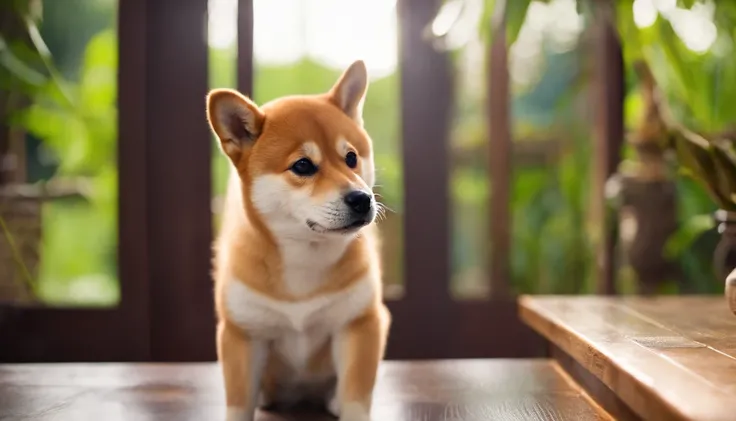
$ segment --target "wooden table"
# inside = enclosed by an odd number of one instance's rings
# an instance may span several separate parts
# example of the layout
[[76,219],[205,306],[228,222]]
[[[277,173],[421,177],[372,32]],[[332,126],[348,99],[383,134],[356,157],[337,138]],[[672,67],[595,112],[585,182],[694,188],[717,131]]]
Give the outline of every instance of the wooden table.
[[[224,403],[218,368],[214,363],[199,364],[153,365],[148,364],[42,365],[16,365],[0,366],[0,420],[108,421],[167,420],[224,421]],[[477,360],[410,362],[386,362],[381,369],[372,418],[377,421],[436,421],[531,420],[604,420],[609,419],[564,373],[553,361],[541,360]],[[335,420],[321,413],[279,414],[259,413],[258,421],[311,420]]]
[[[381,366],[372,416],[375,421],[395,421],[574,420],[659,420],[736,421],[736,320],[721,297],[616,298],[591,296],[575,297],[526,296],[520,299],[520,318],[548,340],[549,359],[503,360],[388,361]],[[224,420],[224,401],[219,369],[214,363],[196,364],[100,364],[0,365],[0,420],[63,421]],[[295,413],[258,413],[257,421],[320,421],[333,419],[319,411]]]
[[520,299],[521,318],[549,341],[551,356],[610,413],[621,419],[723,421],[736,420],[736,319],[721,295],[712,297],[615,298],[594,296],[562,297],[527,296]]

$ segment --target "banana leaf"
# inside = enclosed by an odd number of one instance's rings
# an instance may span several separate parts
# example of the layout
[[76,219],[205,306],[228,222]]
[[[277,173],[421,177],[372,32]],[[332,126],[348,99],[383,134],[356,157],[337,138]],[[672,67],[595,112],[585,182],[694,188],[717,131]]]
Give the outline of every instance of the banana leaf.
[[720,146],[713,144],[710,149],[713,159],[717,183],[715,187],[719,190],[720,196],[726,198],[731,203],[733,207],[736,207],[731,197],[736,191],[736,166],[734,166],[734,162],[724,149]]
[[714,160],[711,143],[694,133],[684,132],[676,136],[674,142],[674,146],[681,172],[697,181],[710,195],[717,204],[722,208],[728,210],[736,210],[736,205],[731,199],[731,192],[722,192],[719,188],[720,181]]

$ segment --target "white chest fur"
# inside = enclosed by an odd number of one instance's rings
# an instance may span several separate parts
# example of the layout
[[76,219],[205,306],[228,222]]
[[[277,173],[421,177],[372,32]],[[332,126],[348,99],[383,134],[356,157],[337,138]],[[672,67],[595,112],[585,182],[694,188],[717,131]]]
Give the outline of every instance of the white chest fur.
[[316,297],[296,302],[286,302],[273,299],[258,292],[236,279],[229,280],[225,293],[225,302],[229,316],[234,323],[249,333],[252,337],[270,342],[279,353],[297,370],[305,367],[314,351],[319,347],[340,328],[361,314],[368,306],[376,293],[373,279],[365,277],[341,292]]
[[367,276],[341,292],[318,296],[305,300],[293,302],[275,300],[256,291],[236,279],[229,280],[226,291],[226,302],[228,313],[234,323],[255,336],[273,337],[284,330],[299,332],[306,332],[315,328],[336,329],[358,316],[367,306],[373,297],[374,291],[373,283]]
[[312,292],[322,284],[326,279],[330,270],[345,252],[349,241],[345,238],[339,238],[331,241],[319,242],[293,241],[295,242],[284,241],[279,245],[283,262],[283,281],[287,290],[296,296],[303,296]]

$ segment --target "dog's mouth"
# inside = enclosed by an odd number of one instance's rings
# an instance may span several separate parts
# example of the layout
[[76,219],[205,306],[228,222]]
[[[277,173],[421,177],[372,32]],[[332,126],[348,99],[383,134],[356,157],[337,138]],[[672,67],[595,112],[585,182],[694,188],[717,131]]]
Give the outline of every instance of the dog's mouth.
[[313,231],[320,233],[330,233],[347,234],[352,233],[367,225],[371,221],[364,219],[358,219],[349,224],[342,227],[336,228],[329,228],[325,227],[314,221],[310,220],[306,221],[308,227]]

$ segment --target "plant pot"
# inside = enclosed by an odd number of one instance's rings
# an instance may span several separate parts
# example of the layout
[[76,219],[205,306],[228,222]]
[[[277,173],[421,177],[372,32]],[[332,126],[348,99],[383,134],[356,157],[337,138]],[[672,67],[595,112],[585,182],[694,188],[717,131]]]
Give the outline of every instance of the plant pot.
[[714,267],[716,274],[719,279],[726,279],[736,267],[736,212],[718,210],[715,214],[715,218],[718,224],[718,231],[722,236],[714,252]]
[[36,198],[21,197],[9,194],[0,194],[0,215],[2,219],[0,229],[0,303],[19,304],[25,304],[37,301],[27,278],[31,278],[31,282],[35,280],[39,263],[39,252],[41,240],[41,201]]
[[718,223],[718,230],[721,235],[721,239],[716,247],[714,254],[714,268],[719,279],[725,279],[725,294],[731,310],[736,314],[736,212],[732,212],[720,210],[715,213],[716,220]]
[[665,257],[662,252],[668,240],[678,228],[676,187],[674,182],[668,179],[643,180],[632,177],[622,176],[621,181],[621,207],[619,211],[620,237],[626,262],[633,270],[637,277],[638,293],[644,295],[653,295],[663,286],[668,279],[679,279],[678,267],[673,260]]

